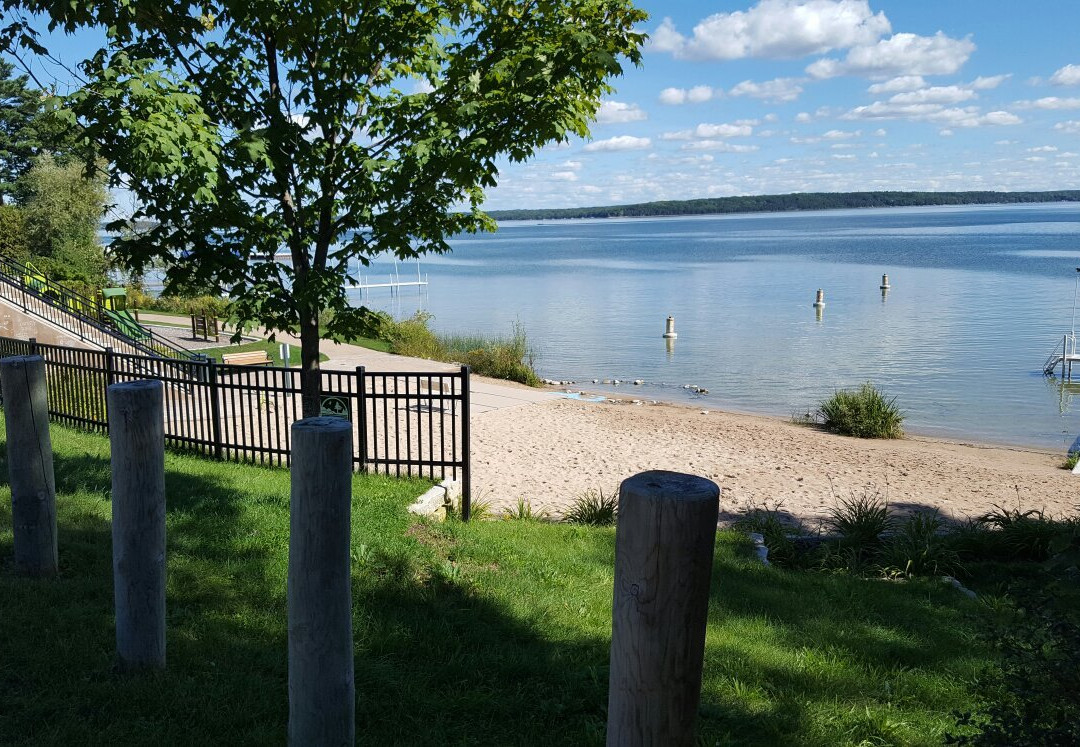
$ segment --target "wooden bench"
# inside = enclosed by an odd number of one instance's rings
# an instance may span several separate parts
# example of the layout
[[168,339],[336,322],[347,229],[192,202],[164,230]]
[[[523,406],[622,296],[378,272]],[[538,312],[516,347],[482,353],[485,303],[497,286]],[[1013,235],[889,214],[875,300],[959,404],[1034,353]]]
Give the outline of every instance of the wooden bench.
[[229,365],[271,365],[273,362],[269,354],[265,351],[249,351],[222,355],[222,363]]

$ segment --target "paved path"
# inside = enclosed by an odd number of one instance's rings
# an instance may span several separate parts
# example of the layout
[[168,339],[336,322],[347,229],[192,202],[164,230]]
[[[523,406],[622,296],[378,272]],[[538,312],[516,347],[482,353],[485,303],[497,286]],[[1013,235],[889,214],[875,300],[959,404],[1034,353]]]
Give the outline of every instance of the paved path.
[[[361,365],[374,372],[456,372],[456,368],[450,364],[380,352],[356,345],[336,343],[324,339],[321,351],[330,358],[322,364],[323,369],[352,370]],[[507,408],[548,401],[559,397],[555,393],[512,383],[473,375],[470,379],[471,411],[476,414]],[[184,318],[140,312],[140,319],[151,326],[156,322],[180,323]],[[296,337],[278,333],[277,340],[298,347],[300,343]],[[227,344],[228,335],[223,335],[221,345]],[[177,341],[187,346],[191,340],[182,339]],[[190,329],[184,336],[190,336]]]

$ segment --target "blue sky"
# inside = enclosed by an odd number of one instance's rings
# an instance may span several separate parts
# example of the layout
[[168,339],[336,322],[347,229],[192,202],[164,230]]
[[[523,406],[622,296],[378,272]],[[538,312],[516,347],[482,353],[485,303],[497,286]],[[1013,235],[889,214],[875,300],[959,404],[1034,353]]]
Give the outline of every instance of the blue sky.
[[761,0],[757,2],[669,2],[638,0],[651,17],[644,27],[651,36],[641,69],[628,69],[603,107],[591,140],[545,150],[530,163],[503,167],[499,186],[490,192],[487,208],[564,207],[717,196],[816,191],[883,190],[1039,190],[1080,188],[1080,1],[1020,2],[1013,0]]
[[[601,205],[668,199],[812,191],[891,190],[1039,190],[1080,188],[1080,0],[767,0],[732,2],[637,0],[652,17],[642,28],[650,34],[642,65],[614,81],[618,91],[605,100],[591,140],[547,148],[526,164],[503,164],[499,186],[489,191],[488,209]],[[70,64],[92,51],[94,38],[82,34],[76,38],[51,36],[50,47]]]

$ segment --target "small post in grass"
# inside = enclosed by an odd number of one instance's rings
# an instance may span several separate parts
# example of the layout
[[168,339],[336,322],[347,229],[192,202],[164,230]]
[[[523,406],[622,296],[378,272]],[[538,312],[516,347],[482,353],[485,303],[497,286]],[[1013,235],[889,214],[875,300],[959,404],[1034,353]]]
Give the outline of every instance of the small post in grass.
[[650,745],[688,746],[694,744],[694,726],[700,698],[709,591],[719,505],[719,487],[709,479],[667,471],[649,471],[628,478],[621,484],[617,526],[607,732],[608,747],[630,747]]
[[166,561],[164,446],[164,395],[162,381],[134,380],[107,386],[107,398],[112,470],[112,532],[117,651],[120,667],[127,670],[164,669],[166,660],[165,635],[165,585]]
[[355,701],[351,607],[350,549],[352,474],[352,423],[341,418],[313,417],[292,424],[291,506],[287,597],[288,615],[289,726],[288,737],[289,745],[352,745],[355,738]]
[[11,486],[14,562],[16,573],[27,576],[53,576],[58,570],[58,554],[54,467],[49,427],[45,361],[38,355],[7,357],[0,361],[0,373],[6,427],[9,480]]

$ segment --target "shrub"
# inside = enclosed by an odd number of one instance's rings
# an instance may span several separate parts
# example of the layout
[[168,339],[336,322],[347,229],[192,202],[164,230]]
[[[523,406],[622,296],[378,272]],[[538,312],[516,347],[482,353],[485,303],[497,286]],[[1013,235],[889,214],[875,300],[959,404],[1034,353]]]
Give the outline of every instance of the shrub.
[[1066,470],[1070,470],[1074,469],[1080,459],[1080,451],[1070,451],[1066,457],[1062,464],[1062,468]]
[[935,511],[913,513],[900,523],[895,533],[886,539],[879,556],[879,562],[886,573],[900,573],[905,576],[953,574],[959,566],[959,556],[950,546],[944,531],[946,521]]
[[882,543],[882,535],[893,529],[895,522],[889,512],[887,498],[880,493],[866,488],[860,496],[853,492],[848,499],[839,499],[838,503],[831,511],[825,524],[841,536],[841,547],[853,550],[861,556],[868,556],[877,551]]
[[764,506],[752,506],[744,510],[738,519],[734,522],[733,527],[739,531],[761,534],[765,545],[768,549],[770,563],[785,567],[793,567],[797,565],[799,558],[798,548],[789,535],[799,532],[799,527],[793,525],[782,516],[779,503],[774,509]]
[[995,510],[980,517],[978,521],[992,530],[1000,532],[1000,547],[1005,557],[996,558],[1002,560],[1019,560],[1042,561],[1049,558],[1053,540],[1064,530],[1064,525],[1054,520],[1038,510],[1005,509],[995,505]]
[[504,518],[509,520],[532,521],[538,521],[546,518],[546,512],[534,510],[531,505],[531,502],[523,498],[519,498],[516,505],[506,510],[504,514]]
[[856,390],[841,390],[820,404],[818,416],[825,428],[835,433],[863,438],[900,438],[904,435],[901,425],[904,417],[895,403],[895,398],[887,398],[870,383],[866,383]]
[[575,502],[564,518],[570,523],[592,526],[612,526],[616,522],[618,507],[618,494],[613,492],[607,495],[601,490],[589,490],[584,492]]
[[426,312],[419,312],[405,320],[382,319],[379,332],[381,338],[390,343],[391,351],[397,354],[449,362],[453,361],[467,365],[477,374],[538,386],[540,380],[533,367],[534,355],[528,344],[524,329],[519,323],[515,323],[512,335],[508,338],[477,335],[463,336],[439,336],[427,326],[433,315]]

